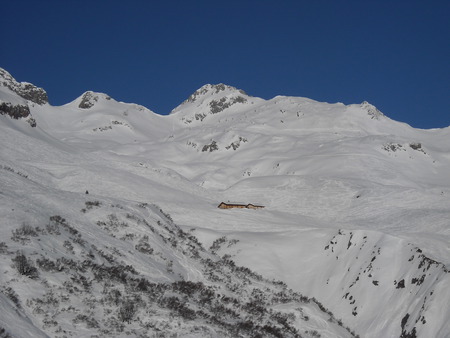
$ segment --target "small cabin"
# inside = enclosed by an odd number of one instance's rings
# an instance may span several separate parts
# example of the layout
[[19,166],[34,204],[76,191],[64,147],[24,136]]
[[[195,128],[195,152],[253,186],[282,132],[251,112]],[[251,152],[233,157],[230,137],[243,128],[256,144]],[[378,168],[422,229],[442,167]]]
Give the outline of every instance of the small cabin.
[[247,204],[246,208],[251,209],[260,209],[265,207],[261,205]]
[[221,202],[218,206],[218,208],[223,209],[239,208],[254,209],[260,209],[265,207],[261,205],[250,204],[252,203],[247,204],[235,203],[229,203]]

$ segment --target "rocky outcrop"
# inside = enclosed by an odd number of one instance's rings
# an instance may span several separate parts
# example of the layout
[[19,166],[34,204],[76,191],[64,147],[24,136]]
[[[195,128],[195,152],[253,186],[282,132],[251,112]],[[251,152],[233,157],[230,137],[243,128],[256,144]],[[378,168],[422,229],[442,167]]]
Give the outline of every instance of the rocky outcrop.
[[196,121],[202,122],[204,119],[222,112],[235,105],[252,104],[257,101],[262,99],[252,98],[243,91],[234,87],[222,84],[210,85],[212,84],[207,84],[196,91],[186,100],[172,111],[171,114],[179,114],[181,120],[187,124]]
[[7,115],[15,119],[24,118],[30,116],[30,110],[28,106],[26,105],[19,105],[21,104],[14,105],[8,102],[0,102],[0,115]]
[[17,92],[20,96],[27,100],[31,101],[37,104],[42,105],[48,103],[48,97],[46,92],[44,89],[34,86],[33,84],[21,82],[20,87]]
[[93,95],[93,92],[86,92],[82,97],[81,101],[78,107],[82,109],[88,109],[94,106],[95,102],[99,101],[97,97]]
[[111,100],[111,99],[108,95],[99,93],[95,93],[91,91],[87,91],[82,95],[81,100],[78,106],[79,108],[84,109],[88,109],[94,106],[96,102],[98,102],[100,98],[101,97],[106,100]]
[[48,98],[47,94],[45,90],[27,82],[18,82],[5,70],[0,68],[0,86],[4,86],[14,92],[21,97],[25,99],[35,103],[41,105],[48,103]]
[[31,115],[28,105],[18,104],[14,105],[8,102],[1,102],[0,100],[0,115],[5,115],[9,116],[14,119],[19,120],[17,119],[27,118],[27,122],[29,123],[31,127],[36,127],[37,125],[36,121]]
[[203,86],[192,94],[189,97],[185,102],[195,102],[200,97],[208,95],[206,94],[212,95],[220,93],[225,91],[238,92],[243,95],[248,96],[243,90],[238,89],[234,87],[223,84],[218,84],[214,85],[208,84]]

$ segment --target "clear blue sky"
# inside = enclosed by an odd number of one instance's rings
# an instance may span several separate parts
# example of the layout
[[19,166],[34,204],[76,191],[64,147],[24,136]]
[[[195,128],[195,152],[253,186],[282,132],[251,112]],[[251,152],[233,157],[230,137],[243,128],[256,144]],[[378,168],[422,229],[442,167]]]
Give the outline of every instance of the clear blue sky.
[[328,102],[359,103],[366,99],[392,118],[419,128],[450,127],[450,1],[343,0],[273,1],[258,0],[222,1],[156,1],[42,0],[38,1],[2,0],[0,64],[18,80],[31,82],[47,90],[52,105],[66,104],[87,90],[105,92],[117,100],[141,104],[160,114],[167,114],[199,87],[207,83],[225,83],[245,90],[248,94],[268,99],[278,95],[301,96]]

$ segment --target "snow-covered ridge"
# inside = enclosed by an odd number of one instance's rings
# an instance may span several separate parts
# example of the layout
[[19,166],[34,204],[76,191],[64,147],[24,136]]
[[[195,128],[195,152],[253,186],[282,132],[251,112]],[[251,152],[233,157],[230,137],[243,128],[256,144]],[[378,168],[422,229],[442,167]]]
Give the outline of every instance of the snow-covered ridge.
[[372,119],[379,119],[385,115],[374,106],[366,101],[365,101],[361,103],[360,107],[365,110],[366,110],[369,115],[370,115]]
[[197,90],[192,94],[189,97],[185,102],[194,102],[203,97],[207,96],[207,95],[211,96],[217,94],[221,92],[238,92],[244,96],[249,96],[242,90],[238,89],[234,87],[223,84],[218,84],[214,85],[210,84],[206,84]]
[[189,124],[193,122],[201,122],[212,115],[218,114],[224,111],[233,111],[245,109],[256,102],[260,102],[262,99],[250,97],[244,91],[228,85],[220,84],[214,85],[208,84],[203,86],[192,94],[180,105],[173,110],[170,115],[174,115],[185,124]]
[[[33,129],[23,120],[0,115],[0,273],[4,282],[0,288],[0,328],[14,336],[134,336],[166,333],[197,337],[222,337],[249,336],[257,332],[266,337],[301,335],[305,337],[444,337],[450,334],[448,305],[450,301],[449,259],[450,129],[419,130],[388,118],[371,104],[330,104],[299,97],[278,96],[268,100],[252,97],[235,88],[221,84],[203,86],[166,117],[158,115],[141,106],[117,101],[104,93],[87,92],[65,106],[37,105],[0,85],[0,100],[12,106],[25,104],[38,125]],[[216,208],[221,201],[257,202],[266,208],[257,210]]]
[[48,98],[47,94],[45,90],[27,82],[18,82],[4,69],[0,68],[0,86],[5,87],[16,93],[21,97],[25,99],[41,105],[48,103]]

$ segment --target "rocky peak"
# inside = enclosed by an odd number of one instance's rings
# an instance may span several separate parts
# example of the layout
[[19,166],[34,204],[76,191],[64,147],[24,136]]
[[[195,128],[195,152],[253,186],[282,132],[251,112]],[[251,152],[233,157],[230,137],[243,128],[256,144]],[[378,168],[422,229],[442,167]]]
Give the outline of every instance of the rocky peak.
[[249,102],[249,96],[242,90],[220,83],[222,84],[206,84],[197,90],[186,100],[172,111],[171,114],[177,113],[181,113],[180,118],[186,123],[190,123],[197,120],[201,122],[207,117],[221,112],[237,104],[245,104]]
[[243,95],[248,96],[244,91],[231,86],[226,85],[221,83],[222,84],[214,84],[216,85],[207,84],[203,86],[197,90],[192,94],[189,97],[185,102],[193,102],[197,101],[200,97],[204,97],[211,96],[217,94],[221,92],[233,92],[237,92]]
[[0,68],[0,85],[7,88],[15,93],[21,97],[25,99],[35,103],[41,105],[48,103],[48,98],[47,94],[45,90],[27,82],[18,82],[4,69]]
[[373,105],[366,101],[363,101],[360,105],[360,106],[363,110],[367,111],[368,115],[371,116],[372,119],[374,119],[378,120],[379,118],[384,116],[384,114],[380,111]]
[[93,107],[100,99],[111,100],[111,97],[105,94],[101,93],[97,93],[90,91],[86,91],[81,97],[78,107],[82,109],[88,109]]

